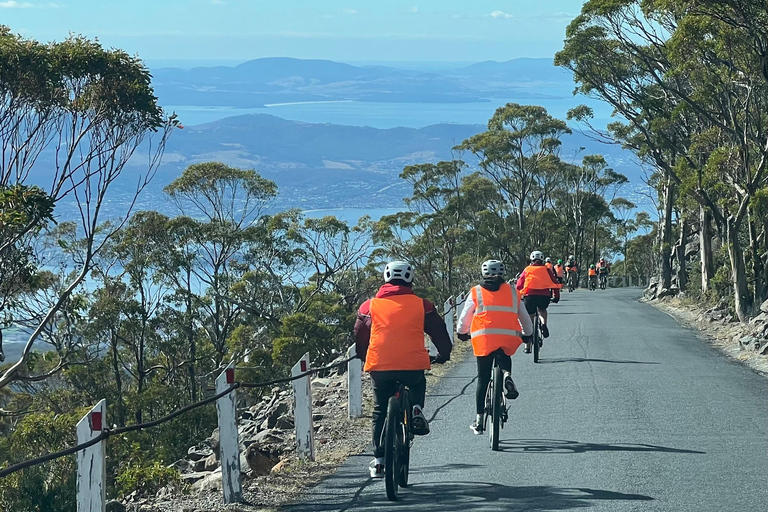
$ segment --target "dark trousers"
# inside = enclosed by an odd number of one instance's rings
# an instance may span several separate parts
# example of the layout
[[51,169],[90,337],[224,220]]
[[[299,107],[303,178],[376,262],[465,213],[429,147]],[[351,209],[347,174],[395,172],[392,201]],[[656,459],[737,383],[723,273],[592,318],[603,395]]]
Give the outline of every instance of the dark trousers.
[[483,414],[485,405],[485,399],[487,388],[491,378],[491,371],[493,364],[494,358],[498,356],[500,368],[504,371],[511,373],[512,364],[511,357],[506,355],[501,348],[486,356],[477,356],[477,369],[478,373],[476,393],[476,414]]
[[400,382],[409,388],[411,405],[424,406],[426,393],[426,380],[423,370],[411,370],[409,371],[370,371],[374,399],[374,405],[372,417],[372,437],[375,457],[384,457],[384,449],[381,445],[381,435],[386,420],[388,400],[397,392]]

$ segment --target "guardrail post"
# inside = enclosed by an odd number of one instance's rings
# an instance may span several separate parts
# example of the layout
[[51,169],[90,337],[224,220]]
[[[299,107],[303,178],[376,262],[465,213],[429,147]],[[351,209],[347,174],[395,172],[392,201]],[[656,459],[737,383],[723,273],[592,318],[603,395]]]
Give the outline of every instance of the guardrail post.
[[[294,398],[294,419],[297,443],[297,453],[300,459],[314,461],[315,459],[314,440],[314,431],[312,417],[312,405],[310,375],[292,381]],[[292,369],[290,374],[295,377],[310,370],[310,360],[309,353],[305,353]]]
[[[224,503],[239,503],[243,501],[241,479],[241,472],[239,448],[239,440],[236,411],[236,393],[234,390],[216,401],[216,406],[220,438],[220,457],[222,472],[222,484]],[[216,379],[216,393],[219,394],[225,391],[235,383],[235,365],[231,363]]]
[[349,347],[347,353],[347,357],[355,357],[347,363],[348,393],[348,418],[357,418],[362,416],[362,361],[356,357],[356,348],[354,344]]
[[[76,495],[78,512],[104,512],[106,505],[106,468],[104,439],[94,445],[77,452],[77,474]],[[81,444],[92,440],[103,433],[106,420],[106,400],[102,400],[76,424],[76,430],[77,443]]]

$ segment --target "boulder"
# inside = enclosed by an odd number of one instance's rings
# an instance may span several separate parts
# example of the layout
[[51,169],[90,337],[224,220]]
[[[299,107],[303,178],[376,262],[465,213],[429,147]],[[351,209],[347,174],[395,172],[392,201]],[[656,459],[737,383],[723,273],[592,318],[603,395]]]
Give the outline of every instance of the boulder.
[[201,480],[208,476],[211,473],[205,472],[196,472],[192,473],[181,475],[181,481],[188,484],[192,484]]
[[192,461],[198,461],[206,458],[212,454],[213,450],[208,447],[198,448],[193,446],[189,448],[187,458]]
[[324,388],[329,386],[331,382],[331,378],[321,378],[319,377],[314,379],[311,383],[311,387]]
[[759,354],[762,355],[768,355],[768,341],[764,341],[760,346],[758,349]]
[[251,471],[254,476],[261,476],[269,474],[277,461],[273,459],[269,451],[261,450],[257,444],[252,444],[247,449],[245,453],[246,462]]
[[751,319],[749,323],[751,326],[755,326],[759,324],[764,324],[768,322],[768,313],[760,313],[760,314]]
[[699,252],[700,248],[700,244],[699,235],[697,234],[690,238],[689,237],[689,241],[686,245],[685,250],[685,257],[690,258],[694,256]]
[[768,313],[768,300],[767,300],[760,305],[760,310],[764,313]]
[[745,336],[741,338],[740,337],[739,342],[743,349],[746,350],[759,349],[759,340],[752,336]]
[[215,470],[219,466],[219,462],[216,453],[209,455],[209,457],[205,459],[204,466],[204,470],[210,472]]
[[290,430],[295,428],[294,420],[293,416],[288,414],[284,414],[278,418],[274,428],[284,430]]
[[205,440],[205,443],[210,447],[213,452],[218,453],[220,446],[220,440],[219,431],[218,427],[214,429],[210,437]]
[[106,512],[126,512],[126,506],[118,500],[111,500],[106,503],[105,508]]
[[274,429],[270,429],[259,432],[252,440],[254,443],[262,445],[273,444],[279,444],[284,442],[284,438],[279,431]]
[[221,469],[217,469],[215,472],[207,474],[206,476],[192,485],[193,490],[199,493],[213,491],[222,491],[222,474]]
[[674,296],[678,290],[674,287],[668,289],[667,288],[663,288],[657,293],[656,298],[661,299],[667,297]]
[[194,472],[193,465],[189,460],[184,459],[180,459],[169,466],[174,468],[181,474],[186,474]]

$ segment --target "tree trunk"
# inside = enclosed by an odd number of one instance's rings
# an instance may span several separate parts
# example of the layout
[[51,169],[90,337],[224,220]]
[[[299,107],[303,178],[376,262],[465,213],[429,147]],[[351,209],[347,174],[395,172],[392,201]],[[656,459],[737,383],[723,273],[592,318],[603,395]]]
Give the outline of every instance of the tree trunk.
[[661,232],[661,282],[662,288],[671,289],[672,271],[671,259],[672,249],[672,217],[674,201],[674,185],[671,179],[667,178],[664,191],[664,217],[662,221]]
[[686,249],[686,242],[688,235],[688,224],[687,219],[683,218],[680,224],[680,236],[676,250],[676,256],[679,266],[677,274],[677,280],[678,288],[682,291],[686,289],[687,285]]
[[732,279],[734,290],[735,309],[738,317],[741,322],[745,322],[748,320],[749,308],[749,301],[746,271],[746,267],[741,246],[738,237],[738,227],[734,217],[729,217],[727,223],[727,227],[728,249],[732,273]]
[[192,304],[191,281],[191,269],[187,267],[186,285],[187,283],[186,296],[186,326],[189,349],[190,360],[188,366],[188,373],[190,381],[190,394],[192,403],[198,401],[198,394],[195,369],[196,359],[196,347],[193,320]]
[[712,218],[711,212],[706,208],[700,205],[700,227],[699,231],[700,239],[701,283],[702,293],[706,293],[710,287],[710,282],[715,273],[714,268],[714,262],[712,242],[713,235],[711,226]]
[[750,247],[754,280],[754,297],[752,303],[761,303],[764,292],[764,284],[763,279],[762,264],[757,233],[757,227],[754,215],[751,207],[748,212],[748,220]]

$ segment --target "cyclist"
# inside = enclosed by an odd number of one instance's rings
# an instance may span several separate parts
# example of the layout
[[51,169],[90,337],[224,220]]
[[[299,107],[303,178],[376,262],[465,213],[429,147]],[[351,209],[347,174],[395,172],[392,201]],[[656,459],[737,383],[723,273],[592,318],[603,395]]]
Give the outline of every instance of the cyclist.
[[597,271],[601,284],[605,283],[610,270],[610,265],[606,262],[605,258],[600,258],[600,259],[597,265]]
[[591,264],[588,272],[589,286],[590,290],[594,290],[596,288],[597,276],[597,271],[594,264]]
[[554,266],[550,257],[547,257],[545,261],[545,266],[550,270],[554,270]]
[[471,338],[473,349],[477,362],[476,419],[470,427],[475,434],[482,435],[485,421],[483,417],[485,396],[494,360],[498,355],[499,365],[504,373],[505,396],[510,399],[518,398],[519,393],[511,377],[512,367],[512,356],[523,342],[522,334],[532,335],[533,328],[529,317],[521,307],[521,298],[517,290],[504,281],[504,264],[497,260],[487,260],[481,264],[482,283],[472,288],[457,322],[457,331],[459,339],[465,341]]
[[571,279],[573,283],[573,288],[576,288],[576,284],[578,283],[578,275],[577,277],[578,270],[578,266],[575,259],[575,255],[570,255],[567,262],[565,266],[566,273],[569,279]]
[[[550,302],[557,303],[560,297],[560,291],[561,285],[557,281],[555,274],[544,266],[544,255],[539,251],[533,251],[530,256],[531,264],[523,271],[516,284],[516,288],[523,293],[526,309],[532,321],[537,313],[541,321],[541,331],[544,338],[550,336],[547,324],[547,309]],[[529,352],[528,347],[525,352]]]
[[375,298],[369,299],[360,306],[354,328],[357,356],[365,362],[364,370],[370,374],[374,398],[374,405],[372,417],[372,437],[375,459],[371,462],[370,475],[374,478],[384,478],[384,449],[380,442],[386,417],[388,400],[397,390],[400,382],[410,388],[413,404],[412,432],[417,435],[429,434],[429,425],[423,413],[426,390],[425,370],[430,368],[430,357],[424,342],[424,333],[428,334],[438,351],[435,363],[442,363],[449,360],[452,347],[452,342],[444,322],[432,303],[415,295],[412,289],[414,274],[411,265],[403,261],[394,261],[387,264],[383,273],[385,283],[377,292]]
[[562,259],[558,259],[557,263],[554,268],[555,274],[557,278],[559,284],[564,284],[565,268],[563,264],[563,260]]

